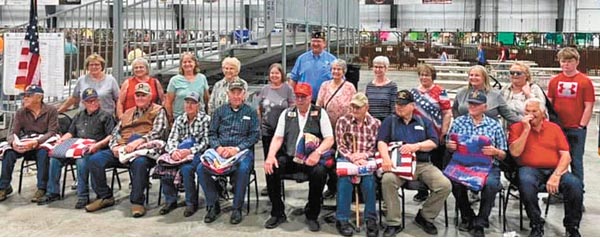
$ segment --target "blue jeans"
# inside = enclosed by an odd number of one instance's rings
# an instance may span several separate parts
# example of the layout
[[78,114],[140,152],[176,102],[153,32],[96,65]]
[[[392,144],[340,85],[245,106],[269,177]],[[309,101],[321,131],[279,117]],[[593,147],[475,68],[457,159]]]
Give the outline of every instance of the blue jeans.
[[[195,180],[195,172],[197,168],[200,163],[200,152],[194,156],[193,161],[180,165],[179,171],[181,174],[185,191],[185,201],[187,206],[192,206],[197,207],[198,203],[198,193]],[[177,202],[177,190],[174,184],[173,179],[167,178],[161,178],[162,192],[165,198],[165,202],[168,204],[173,204]]]
[[[75,160],[77,173],[77,194],[79,198],[89,199],[89,183],[88,183],[90,174],[87,166],[87,162],[90,156],[85,156]],[[64,159],[50,158],[50,167],[48,184],[47,189],[47,195],[56,195],[60,194],[60,181],[62,168],[68,160],[74,160],[72,159]]]
[[[338,221],[342,221],[347,222],[350,217],[350,209],[353,195],[352,193],[353,189],[353,185],[351,182],[351,176],[343,176],[338,178],[337,188],[338,192],[337,199],[337,204],[336,217]],[[376,206],[376,183],[373,175],[360,176],[361,181],[360,186],[363,198],[365,203],[364,214],[364,220],[370,219],[375,220],[377,219]]]
[[45,190],[47,186],[48,176],[49,160],[47,151],[43,149],[31,150],[24,153],[19,153],[11,149],[4,152],[2,163],[2,168],[0,178],[0,190],[7,189],[10,185],[14,168],[17,158],[22,157],[28,160],[35,160],[37,168],[37,188]]
[[[520,197],[525,206],[527,214],[530,219],[530,225],[540,225],[542,222],[540,207],[539,207],[537,194],[541,187],[545,189],[545,184],[555,170],[553,169],[540,169],[529,167],[519,167],[519,189]],[[579,227],[580,222],[582,215],[583,193],[583,183],[575,176],[571,173],[567,172],[561,176],[559,184],[559,191],[563,194],[565,201],[564,203],[565,215],[563,222],[564,227]]]
[[483,228],[488,221],[489,216],[493,207],[496,195],[502,188],[500,181],[500,170],[498,166],[494,165],[489,173],[484,187],[481,193],[481,198],[479,212],[476,216],[472,209],[468,199],[467,191],[467,187],[461,184],[452,181],[453,187],[452,192],[457,202],[461,215],[462,220],[470,221],[473,227]]
[[567,138],[568,143],[570,148],[570,154],[572,159],[570,164],[571,166],[571,170],[574,175],[581,180],[582,184],[584,183],[584,179],[583,156],[584,154],[587,129],[569,128],[565,128],[567,129],[563,129]]
[[[233,209],[242,209],[245,198],[246,190],[248,184],[250,172],[252,170],[254,163],[254,154],[251,152],[247,152],[240,160],[233,170],[228,174],[234,182],[234,188]],[[218,201],[218,197],[216,185],[216,182],[213,178],[214,175],[200,163],[197,168],[198,181],[203,189],[207,206],[214,206]]]
[[[92,186],[99,198],[104,199],[112,197],[113,195],[112,191],[107,184],[106,174],[105,169],[115,167],[121,165],[118,159],[114,157],[111,151],[108,149],[99,151],[91,156],[89,159],[89,170],[92,176]],[[132,188],[130,196],[130,202],[133,204],[143,205],[145,200],[144,192],[148,185],[149,172],[148,170],[154,166],[155,161],[146,157],[137,157],[136,159],[129,163],[129,172],[130,172]]]

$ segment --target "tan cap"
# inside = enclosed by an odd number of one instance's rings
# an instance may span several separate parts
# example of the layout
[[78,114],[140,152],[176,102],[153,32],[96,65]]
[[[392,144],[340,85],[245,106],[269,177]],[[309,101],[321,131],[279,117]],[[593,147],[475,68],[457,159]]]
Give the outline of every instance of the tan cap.
[[135,88],[135,93],[138,93],[151,94],[151,88],[149,84],[147,83],[138,83]]
[[357,92],[352,98],[350,103],[358,107],[362,107],[368,104],[368,100],[367,96],[363,93],[361,92]]

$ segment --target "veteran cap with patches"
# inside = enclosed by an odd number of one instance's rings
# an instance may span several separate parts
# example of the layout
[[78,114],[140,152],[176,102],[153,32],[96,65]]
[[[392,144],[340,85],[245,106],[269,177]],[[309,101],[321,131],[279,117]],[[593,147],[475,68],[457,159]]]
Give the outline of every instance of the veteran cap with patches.
[[151,88],[149,84],[147,83],[138,83],[135,88],[135,93],[138,93],[151,94]]
[[82,93],[81,97],[83,101],[86,101],[90,99],[97,98],[98,98],[98,94],[96,90],[92,88],[86,88]]
[[326,39],[325,34],[324,32],[320,31],[315,31],[317,32],[313,32],[311,36],[312,38],[321,39],[325,40]]
[[487,99],[486,94],[478,90],[476,90],[469,94],[467,101],[468,103],[477,104],[483,104],[487,103]]
[[228,89],[230,91],[232,91],[234,89],[240,89],[244,90],[245,89],[244,84],[241,80],[237,79],[234,80],[234,81],[229,84]]
[[44,90],[40,86],[36,85],[30,85],[25,89],[24,94],[29,95],[38,93],[39,94],[44,94]]
[[403,105],[405,105],[414,101],[413,95],[407,90],[401,90],[397,92],[396,104]]

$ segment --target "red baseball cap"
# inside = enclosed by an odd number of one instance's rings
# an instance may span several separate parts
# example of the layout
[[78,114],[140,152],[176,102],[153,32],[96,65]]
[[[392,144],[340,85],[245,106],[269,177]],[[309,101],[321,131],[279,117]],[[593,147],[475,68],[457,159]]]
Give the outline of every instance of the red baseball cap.
[[299,83],[295,85],[294,93],[297,95],[308,96],[312,96],[312,88],[310,84],[306,83]]

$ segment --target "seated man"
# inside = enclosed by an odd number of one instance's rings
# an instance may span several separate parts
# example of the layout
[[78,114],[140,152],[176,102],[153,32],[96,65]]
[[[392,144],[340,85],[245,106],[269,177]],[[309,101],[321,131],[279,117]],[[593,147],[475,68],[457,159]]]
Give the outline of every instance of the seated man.
[[[230,219],[230,224],[239,224],[242,220],[242,215],[241,210],[244,203],[249,176],[254,164],[253,145],[258,142],[260,131],[258,117],[256,110],[244,102],[246,97],[245,83],[238,79],[229,84],[228,91],[228,103],[217,108],[213,113],[210,124],[209,133],[209,138],[210,148],[215,150],[221,158],[230,158],[234,156],[239,156],[238,160],[232,169],[228,174],[232,178],[234,195],[233,202],[233,208]],[[205,195],[207,208],[207,213],[204,219],[205,224],[215,221],[220,212],[220,205],[218,199],[217,183],[213,177],[214,173],[201,164],[197,169],[198,179]],[[249,150],[241,155],[238,153],[245,150]]]
[[[191,92],[185,97],[184,108],[185,114],[176,118],[170,133],[165,149],[168,154],[169,160],[167,163],[172,162],[170,168],[181,174],[185,191],[185,199],[186,207],[184,211],[184,217],[188,217],[192,215],[197,211],[198,205],[198,193],[195,180],[195,172],[200,161],[199,157],[208,147],[208,133],[210,117],[200,109],[199,102],[200,98],[198,92]],[[173,176],[161,176],[162,191],[166,202],[164,206],[160,211],[160,215],[165,215],[177,207],[177,189],[175,186]],[[157,167],[166,167],[161,165],[161,156]],[[189,143],[186,147],[185,143]],[[180,161],[186,161],[181,163]]]
[[[467,100],[469,114],[457,117],[451,126],[449,134],[472,135],[484,135],[490,138],[491,144],[482,148],[482,153],[487,156],[491,156],[496,160],[503,160],[506,156],[507,145],[504,131],[498,121],[485,115],[487,98],[483,92],[475,91],[469,95]],[[485,236],[483,228],[488,225],[488,218],[492,209],[496,195],[502,188],[500,181],[500,170],[498,161],[494,161],[484,186],[481,192],[481,200],[478,215],[475,215],[467,196],[467,186],[454,182],[452,192],[457,201],[461,216],[461,223],[459,226],[459,231],[467,231],[472,235],[478,237]],[[457,142],[449,140],[447,142],[447,149],[452,152],[457,150]]]
[[[377,134],[382,123],[373,117],[368,112],[368,99],[365,94],[360,92],[354,95],[350,103],[352,108],[352,112],[341,117],[337,122],[335,129],[338,154],[338,161],[341,159],[347,160],[357,166],[365,166],[369,160],[374,160],[374,156],[376,151],[376,142]],[[352,199],[352,176],[339,176],[337,185],[338,191],[336,216],[337,220],[336,227],[339,233],[344,236],[352,236],[354,230],[348,221],[350,217],[350,207]],[[361,175],[359,179],[363,197],[365,202],[364,215],[364,219],[367,229],[367,236],[372,237],[378,236],[378,231],[376,207],[376,184],[373,173],[366,175]],[[346,138],[346,135],[350,135],[350,138]]]
[[[309,177],[309,186],[308,203],[305,210],[306,222],[310,231],[316,232],[321,229],[317,219],[320,213],[323,190],[327,174],[324,164],[320,161],[323,154],[330,149],[334,142],[333,131],[328,115],[324,109],[311,104],[313,92],[309,83],[299,83],[295,86],[296,106],[285,110],[280,115],[274,136],[264,165],[267,176],[267,186],[269,198],[272,204],[271,217],[265,222],[265,228],[272,229],[286,221],[285,209],[281,193],[281,175],[300,172],[306,173]],[[319,145],[302,164],[293,161],[299,141],[308,133],[318,137],[321,141]]]
[[[89,156],[99,151],[105,151],[109,153],[108,143],[116,123],[114,117],[106,111],[100,110],[100,104],[97,91],[92,88],[88,88],[83,91],[81,97],[86,110],[82,110],[74,116],[68,131],[57,141],[57,145],[70,138],[75,138],[92,139],[96,143],[89,146],[85,155],[75,161],[77,169],[77,194],[79,198],[76,204],[75,209],[83,209],[89,202],[89,171],[87,165]],[[75,159],[73,158],[50,158],[49,184],[46,195],[38,203],[38,205],[44,205],[60,199],[60,184],[61,171],[64,164]]]
[[[58,133],[58,116],[57,109],[53,106],[43,103],[44,92],[41,87],[35,85],[31,85],[26,88],[23,97],[23,107],[18,109],[13,120],[12,130],[8,136],[7,141],[12,148],[4,152],[2,163],[2,170],[0,178],[0,201],[4,201],[13,190],[11,185],[12,175],[17,158],[22,157],[28,160],[35,160],[37,167],[37,190],[30,202],[37,202],[45,195],[48,178],[48,167],[49,161],[47,149],[41,149],[40,145],[47,141],[51,137]],[[35,134],[42,135],[33,140],[23,141],[20,144],[15,136],[21,139]]]
[[[93,188],[97,195],[98,199],[85,207],[86,212],[93,212],[114,205],[115,202],[112,191],[107,184],[105,169],[118,166],[122,163],[119,160],[119,150],[123,147],[126,153],[130,153],[134,151],[142,144],[153,140],[163,140],[168,129],[166,111],[162,106],[152,103],[152,96],[150,84],[145,83],[140,83],[135,86],[135,100],[136,106],[127,110],[125,112],[113,131],[109,144],[111,151],[100,151],[92,155],[89,159],[89,169],[91,174]],[[139,156],[129,163],[129,169],[131,173],[131,187],[130,202],[132,203],[131,210],[132,216],[136,218],[145,215],[146,211],[144,205],[145,197],[144,192],[148,184],[148,169],[154,167],[155,161],[144,156]]]
[[519,171],[519,193],[530,221],[531,231],[529,237],[540,237],[544,235],[544,223],[538,203],[538,188],[545,183],[546,191],[551,194],[562,193],[565,199],[565,216],[563,223],[566,229],[566,236],[581,236],[578,230],[582,215],[583,191],[583,182],[567,170],[571,160],[568,143],[564,134],[558,125],[546,120],[546,107],[538,98],[530,98],[525,103],[524,116],[521,123],[515,123],[510,127],[509,138],[511,156],[518,157],[517,162],[520,166]]
[[436,148],[439,140],[432,122],[426,118],[420,116],[413,113],[415,108],[413,95],[407,90],[400,90],[397,95],[395,110],[395,114],[387,117],[382,124],[377,137],[377,144],[378,150],[382,157],[382,169],[384,173],[382,177],[382,195],[388,208],[386,219],[388,225],[382,236],[394,236],[402,230],[401,210],[398,191],[406,181],[392,172],[392,161],[390,157],[388,143],[393,142],[404,142],[399,149],[402,154],[410,154],[415,153],[417,161],[416,170],[414,174],[416,179],[426,184],[431,193],[415,217],[415,223],[431,236],[437,234],[437,229],[433,222],[443,207],[446,199],[451,191],[451,183],[436,166],[431,163],[431,151]]

